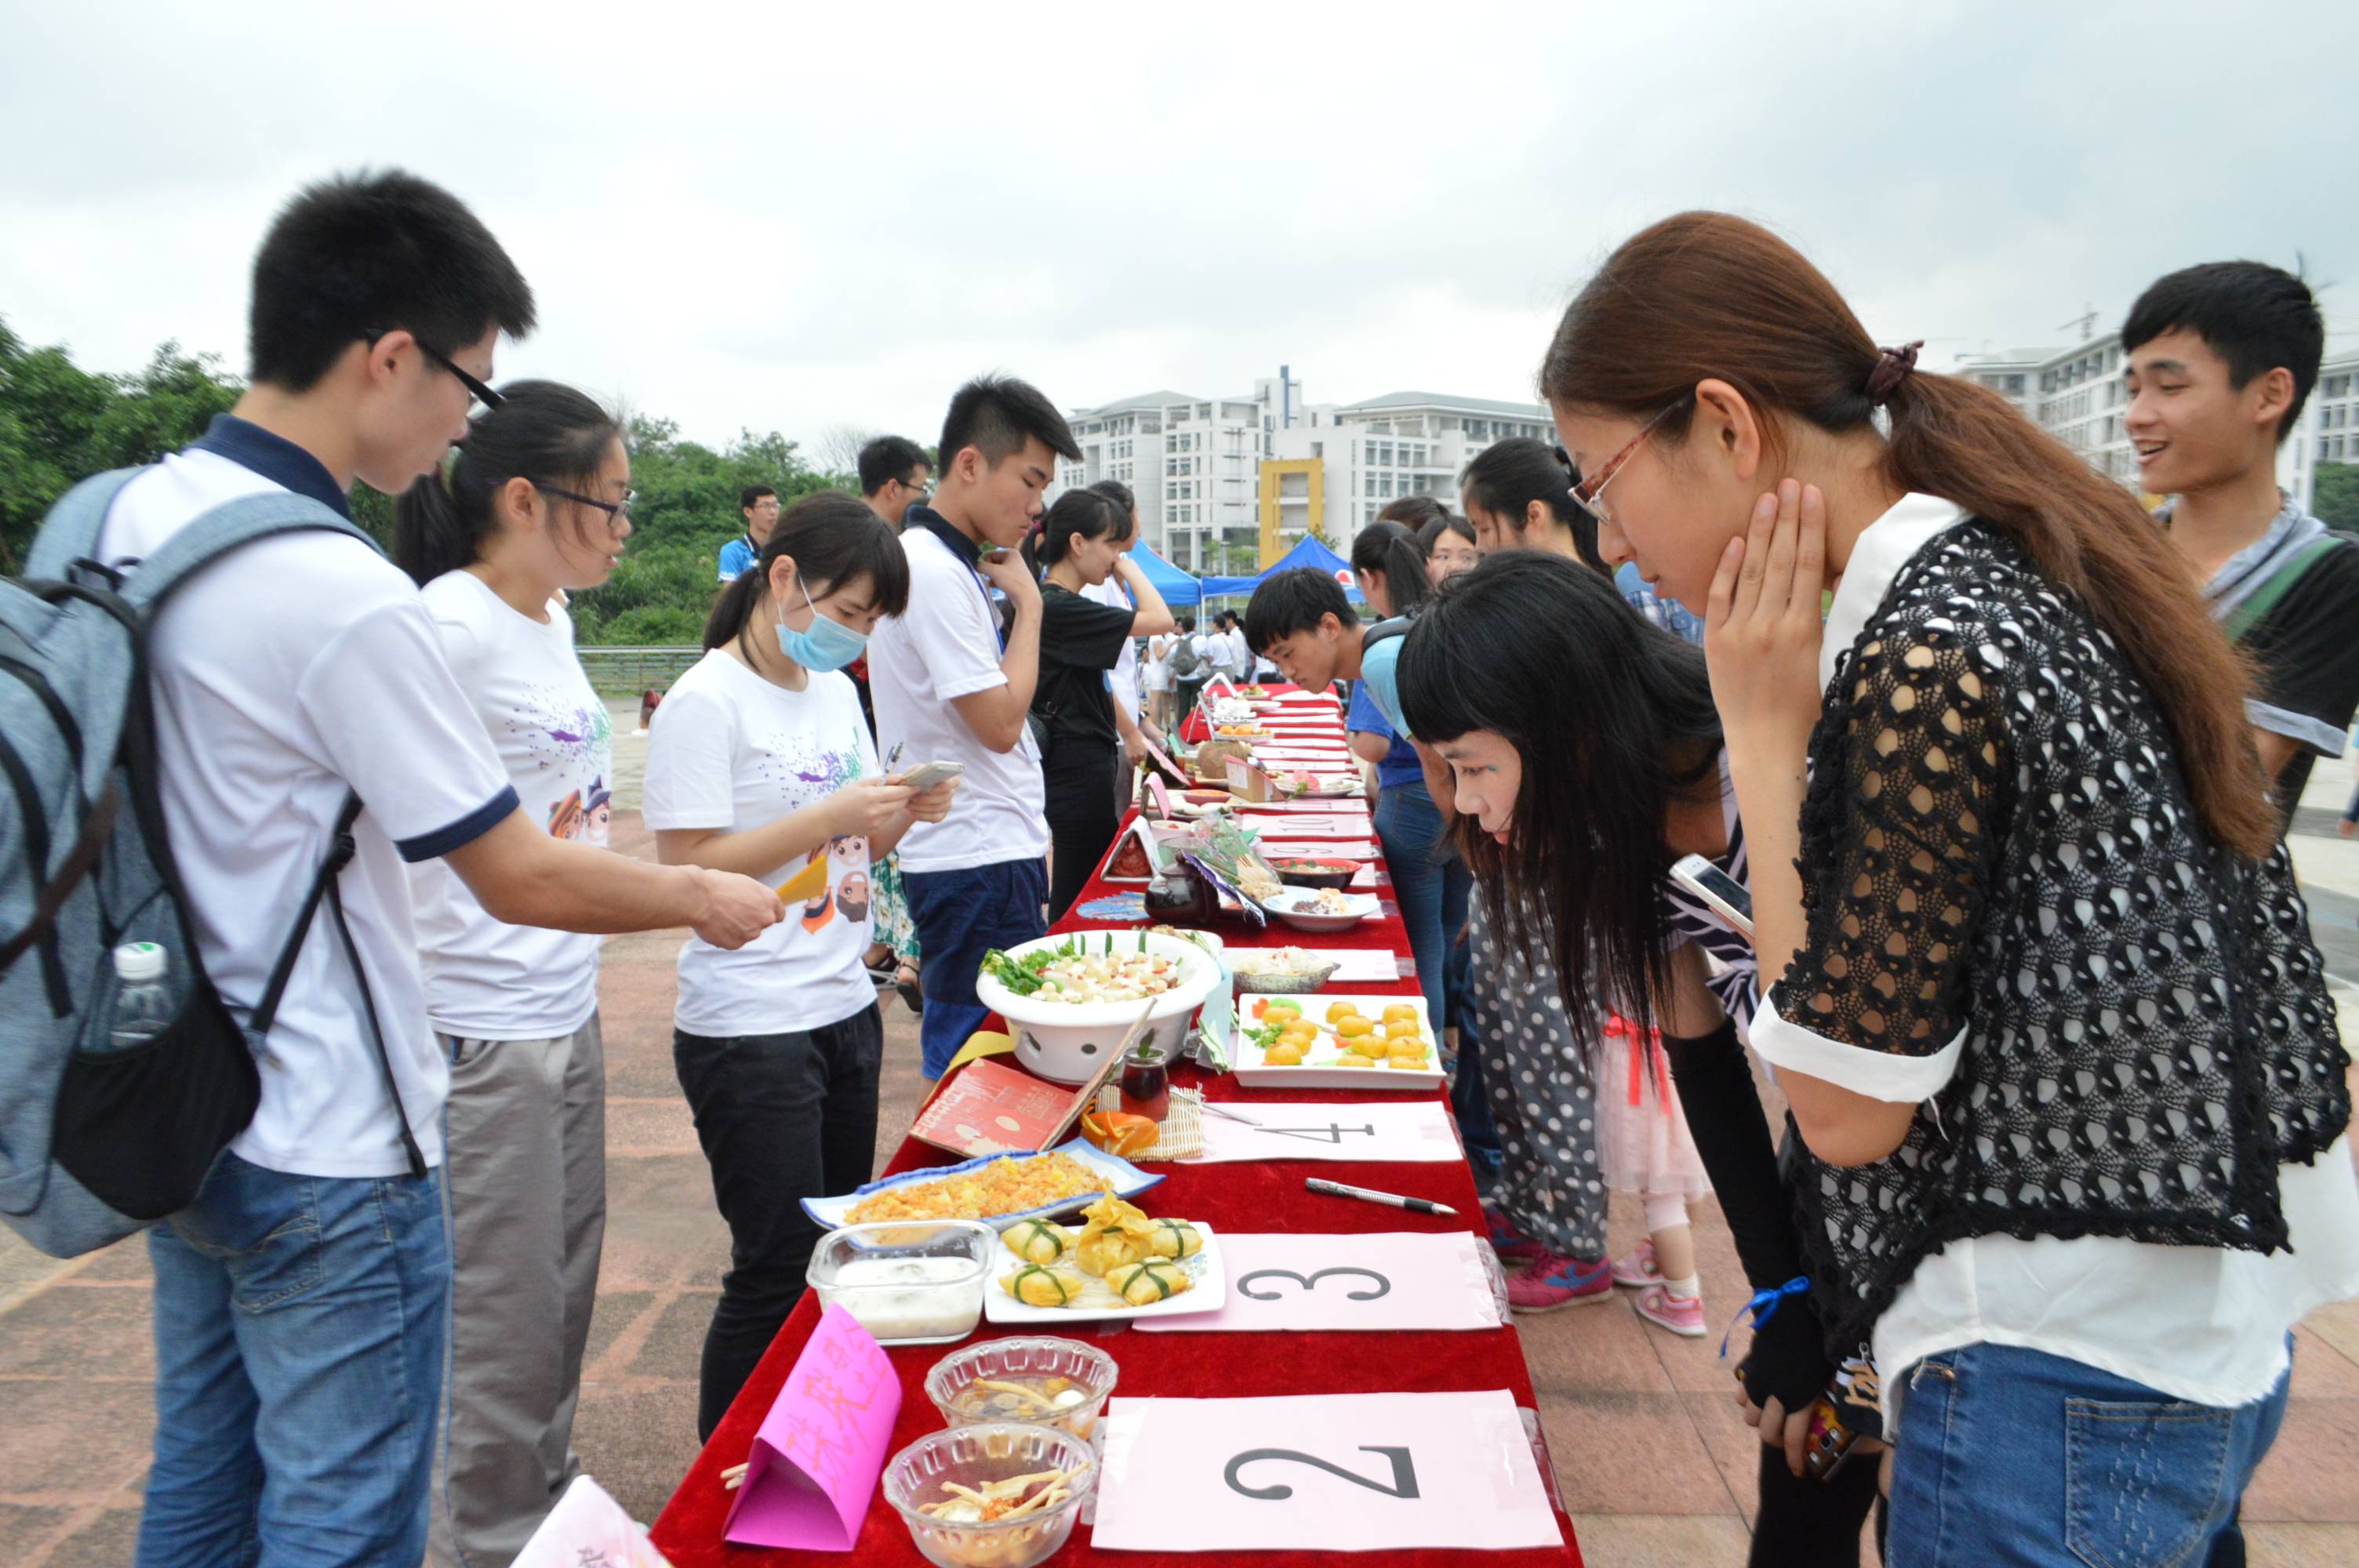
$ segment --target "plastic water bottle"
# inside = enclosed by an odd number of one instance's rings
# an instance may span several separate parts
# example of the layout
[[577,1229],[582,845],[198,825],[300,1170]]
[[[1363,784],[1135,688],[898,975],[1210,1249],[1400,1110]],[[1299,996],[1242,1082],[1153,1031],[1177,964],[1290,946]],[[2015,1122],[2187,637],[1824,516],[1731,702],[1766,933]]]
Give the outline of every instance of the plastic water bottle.
[[126,1050],[147,1044],[170,1023],[174,1008],[167,982],[168,955],[159,944],[140,942],[120,945],[113,953],[118,985],[111,1039],[114,1050]]

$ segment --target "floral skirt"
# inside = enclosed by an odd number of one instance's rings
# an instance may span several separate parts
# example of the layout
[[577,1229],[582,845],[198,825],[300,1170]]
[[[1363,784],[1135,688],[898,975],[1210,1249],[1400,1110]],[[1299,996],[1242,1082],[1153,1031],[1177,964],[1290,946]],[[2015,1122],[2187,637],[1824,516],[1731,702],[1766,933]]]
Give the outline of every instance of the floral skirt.
[[897,852],[889,854],[871,867],[874,893],[873,940],[889,947],[897,958],[915,967],[920,957],[919,935],[908,906]]

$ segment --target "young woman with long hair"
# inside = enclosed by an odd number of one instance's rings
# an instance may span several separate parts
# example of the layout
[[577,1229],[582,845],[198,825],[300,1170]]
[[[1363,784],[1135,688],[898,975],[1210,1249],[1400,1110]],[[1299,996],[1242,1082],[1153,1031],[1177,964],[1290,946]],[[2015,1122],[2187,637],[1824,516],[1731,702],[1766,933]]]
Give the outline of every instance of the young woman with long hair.
[[1663,221],[1622,245],[1568,308],[1544,361],[1540,384],[1599,525],[1600,550],[1709,617],[1710,674],[1750,849],[1764,994],[1749,1041],[1777,1069],[1806,1151],[1800,1193],[1818,1303],[1838,1346],[1871,1331],[1896,1431],[1889,1560],[1896,1564],[2194,1559],[2233,1531],[2238,1498],[2284,1412],[2291,1325],[2314,1304],[2359,1292],[2359,1203],[2346,1142],[2348,1063],[2244,718],[2245,673],[2137,501],[1978,384],[1914,371],[1915,349],[1878,349],[1832,285],[1788,244],[1742,219],[1695,212]]
[[1418,546],[1426,558],[1428,581],[1437,589],[1445,579],[1474,567],[1480,555],[1476,534],[1469,518],[1454,514],[1446,514],[1423,524],[1417,532]]
[[776,887],[817,866],[823,872],[777,927],[734,954],[691,937],[680,951],[672,1054],[732,1238],[731,1261],[702,1347],[698,1423],[707,1438],[802,1293],[810,1254],[822,1232],[799,1200],[859,1186],[872,1173],[883,1040],[875,986],[862,961],[872,935],[873,866],[916,822],[939,822],[949,811],[957,780],[919,794],[884,775],[845,666],[860,655],[875,623],[907,606],[909,567],[897,535],[858,498],[833,490],[803,496],[786,510],[753,564],[722,594],[706,624],[704,658],[679,678],[657,711],[647,748],[644,814],[664,861],[743,871]]
[[[1049,920],[1060,920],[1103,860],[1119,826],[1114,784],[1124,758],[1108,676],[1133,638],[1169,633],[1176,623],[1158,589],[1128,552],[1136,541],[1130,508],[1103,492],[1078,489],[1058,498],[1025,546],[1026,556],[1043,578],[1040,673],[1029,712],[1042,752],[1044,806],[1052,838]],[[1117,577],[1136,606],[1118,609],[1086,596],[1085,592]]]
[[[1641,1187],[1657,1168],[1699,1157],[1726,1214],[1750,1287],[1772,1291],[1804,1271],[1801,1238],[1737,1030],[1753,1012],[1756,974],[1749,944],[1667,877],[1679,856],[1701,853],[1742,884],[1747,875],[1744,834],[1724,773],[1722,730],[1701,651],[1645,621],[1601,572],[1550,550],[1508,549],[1449,582],[1408,633],[1400,665],[1400,698],[1411,728],[1452,767],[1460,835],[1493,930],[1516,967],[1556,977],[1559,989],[1535,1010],[1568,1021],[1559,1055],[1527,1054],[1515,1030],[1485,1066],[1509,1162],[1502,1186],[1512,1194],[1586,1178],[1584,1122],[1608,1125],[1603,1164]],[[1765,1446],[1751,1562],[1761,1566],[1854,1564],[1875,1489],[1873,1465],[1860,1464],[1823,1485]],[[1744,1387],[1771,1410],[1808,1410],[1834,1374],[1814,1312],[1806,1299],[1768,1315],[1737,1369]],[[1650,1279],[1617,1263],[1616,1282],[1641,1284],[1640,1314],[1693,1328],[1701,1313],[1680,1310],[1674,1287],[1697,1271],[1683,1206],[1667,1191],[1648,1201],[1657,1267]],[[1593,1071],[1582,1043],[1596,1042],[1609,1010],[1633,1022],[1634,1071]],[[1674,1091],[1645,1055],[1649,1027],[1659,1028]],[[1663,1119],[1682,1115],[1693,1146]]]
[[[453,1267],[446,1441],[439,1445],[428,1541],[435,1562],[506,1561],[519,1551],[580,1467],[570,1442],[605,1222],[604,1073],[597,996],[599,937],[506,924],[492,917],[443,860],[428,860],[409,870],[429,1017],[443,1045],[451,1078],[443,1127]],[[614,779],[609,714],[578,663],[565,596],[603,584],[629,536],[630,465],[619,422],[585,394],[549,381],[510,383],[496,406],[477,416],[451,461],[405,492],[395,510],[394,557],[421,587],[445,659],[489,732],[532,823],[553,836],[604,846],[604,809]]]

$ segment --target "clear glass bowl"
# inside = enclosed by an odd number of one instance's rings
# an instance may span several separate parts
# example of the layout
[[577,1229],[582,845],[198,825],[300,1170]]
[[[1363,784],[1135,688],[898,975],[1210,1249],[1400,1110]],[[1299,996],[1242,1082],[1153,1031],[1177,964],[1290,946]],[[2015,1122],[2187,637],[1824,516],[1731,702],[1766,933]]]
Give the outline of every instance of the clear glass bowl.
[[969,1391],[977,1379],[1010,1380],[1062,1378],[1085,1396],[1079,1401],[1031,1419],[1063,1430],[1086,1442],[1095,1443],[1104,1403],[1115,1386],[1117,1368],[1111,1356],[1085,1343],[1054,1336],[1014,1336],[992,1339],[943,1358],[928,1373],[925,1389],[947,1424],[953,1429],[968,1424],[1003,1422],[1024,1418],[976,1407]]
[[[1065,1545],[1098,1474],[1095,1457],[1087,1443],[1055,1426],[1002,1422],[954,1427],[926,1436],[894,1455],[883,1476],[884,1496],[900,1514],[921,1554],[940,1568],[1034,1568]],[[985,1523],[953,1523],[921,1512],[921,1505],[955,1499],[945,1481],[978,1489],[994,1481],[1047,1471],[1080,1471],[1068,1484],[1071,1495],[1058,1503],[1020,1516]]]
[[807,1271],[807,1281],[818,1292],[822,1308],[841,1304],[881,1343],[913,1345],[953,1343],[969,1336],[980,1319],[991,1269],[997,1259],[998,1237],[993,1226],[968,1220],[875,1222],[844,1227],[827,1233],[814,1250]]

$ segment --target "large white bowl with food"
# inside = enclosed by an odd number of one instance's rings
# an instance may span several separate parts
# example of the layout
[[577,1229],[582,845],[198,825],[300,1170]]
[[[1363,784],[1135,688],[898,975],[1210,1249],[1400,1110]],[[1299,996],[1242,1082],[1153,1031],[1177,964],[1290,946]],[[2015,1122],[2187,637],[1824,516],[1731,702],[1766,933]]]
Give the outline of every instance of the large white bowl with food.
[[[987,962],[976,983],[977,1000],[1007,1021],[1019,1063],[1035,1075],[1062,1084],[1082,1085],[1094,1076],[1151,1000],[1147,1038],[1176,1058],[1184,1041],[1190,1019],[1220,979],[1213,957],[1195,943],[1141,931],[1078,933],[1043,937],[1006,949],[1006,958],[1020,963],[1037,954],[1049,953],[1042,986],[1026,994],[1009,987]],[[1140,958],[1163,960],[1174,967],[1169,987],[1149,995],[1116,995],[1110,1000],[1062,1000],[1065,978],[1111,963],[1131,968]],[[1119,978],[1107,986],[1083,987],[1082,995],[1131,989]]]

